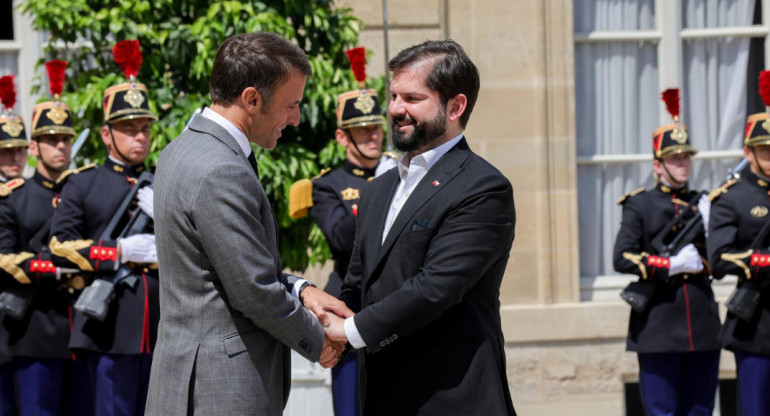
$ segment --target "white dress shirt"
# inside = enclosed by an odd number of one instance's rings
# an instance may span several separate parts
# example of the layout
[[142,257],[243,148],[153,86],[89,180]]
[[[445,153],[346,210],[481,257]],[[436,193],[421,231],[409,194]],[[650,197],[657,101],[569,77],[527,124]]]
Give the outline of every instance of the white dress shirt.
[[[403,155],[397,166],[400,177],[400,181],[391,201],[386,219],[381,242],[384,242],[397,216],[411,194],[430,169],[435,165],[437,161],[460,141],[464,136],[461,134],[433,149],[411,158],[407,152]],[[354,317],[344,320],[344,329],[349,342],[354,348],[359,349],[366,346],[355,325]]]

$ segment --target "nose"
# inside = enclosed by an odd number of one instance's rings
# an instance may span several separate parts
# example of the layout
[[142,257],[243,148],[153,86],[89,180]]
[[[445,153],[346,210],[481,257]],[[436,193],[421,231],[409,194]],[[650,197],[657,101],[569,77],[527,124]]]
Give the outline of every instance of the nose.
[[289,125],[296,126],[300,123],[301,116],[300,107],[296,105],[289,115],[287,122]]
[[398,96],[394,96],[391,100],[389,104],[388,109],[389,114],[394,115],[401,115],[405,114],[405,108],[402,100]]

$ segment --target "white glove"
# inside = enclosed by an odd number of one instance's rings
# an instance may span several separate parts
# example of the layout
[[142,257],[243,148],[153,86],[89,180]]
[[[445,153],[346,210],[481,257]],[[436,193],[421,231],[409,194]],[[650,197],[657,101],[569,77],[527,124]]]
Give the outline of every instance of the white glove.
[[711,203],[707,195],[702,195],[698,203],[698,210],[703,220],[706,238],[708,236],[709,219]]
[[154,220],[153,207],[153,197],[154,193],[152,187],[146,186],[140,189],[137,193],[138,207],[143,211],[151,218]]
[[682,248],[676,255],[670,257],[669,275],[671,276],[682,273],[696,273],[703,270],[703,264],[699,253],[695,246],[691,243]]
[[56,267],[56,280],[61,280],[61,276],[68,274],[78,273],[81,271],[78,269],[68,268]]
[[138,263],[157,263],[157,254],[155,240],[155,236],[151,234],[138,234],[128,237],[119,239],[118,242],[121,252],[121,263],[131,262]]

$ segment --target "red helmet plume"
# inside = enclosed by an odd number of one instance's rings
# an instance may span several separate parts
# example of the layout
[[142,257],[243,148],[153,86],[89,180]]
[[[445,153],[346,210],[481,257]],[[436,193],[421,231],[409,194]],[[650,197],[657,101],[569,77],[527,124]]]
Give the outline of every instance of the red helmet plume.
[[62,94],[65,77],[65,71],[67,66],[67,62],[62,60],[52,60],[45,63],[49,81],[49,88],[52,95],[56,96]]
[[358,81],[362,88],[364,87],[364,83],[366,79],[366,57],[365,48],[361,47],[351,49],[347,50],[346,53],[350,62],[351,68],[357,81]]
[[0,102],[2,102],[3,106],[10,111],[14,105],[16,101],[16,93],[14,83],[14,75],[7,75],[0,78]]
[[115,44],[113,48],[113,56],[114,60],[120,67],[123,71],[126,77],[130,79],[137,76],[142,63],[142,55],[139,42],[138,40],[124,40]]
[[766,70],[762,70],[759,75],[759,92],[762,99],[766,107],[770,107],[770,71]]
[[661,96],[662,100],[666,103],[667,111],[671,114],[675,121],[679,121],[680,109],[680,92],[678,88],[672,88],[664,91]]

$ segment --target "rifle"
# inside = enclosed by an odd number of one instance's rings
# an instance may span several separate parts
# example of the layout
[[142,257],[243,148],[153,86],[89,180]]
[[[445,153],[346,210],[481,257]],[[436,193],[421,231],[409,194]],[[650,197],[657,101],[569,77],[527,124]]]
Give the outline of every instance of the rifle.
[[[101,236],[102,240],[114,240],[142,233],[151,232],[153,221],[147,214],[138,207],[135,200],[138,190],[145,186],[152,186],[154,175],[149,172],[142,172],[130,192],[125,196],[118,209],[107,225]],[[95,279],[91,285],[85,288],[74,305],[75,309],[79,311],[88,317],[102,322],[106,318],[110,303],[115,295],[115,287],[119,284],[124,284],[134,289],[138,283],[138,278],[128,264],[121,264],[114,276],[108,278],[104,277]]]
[[[756,308],[759,303],[762,291],[768,286],[770,279],[766,278],[758,281],[760,279],[745,280],[741,285],[737,286],[725,303],[727,310],[740,319],[746,321],[750,321],[754,315]],[[768,221],[753,240],[751,245],[751,249],[760,248],[770,249],[766,239],[770,233],[770,221]]]
[[[693,242],[703,229],[703,219],[697,209],[698,202],[705,192],[699,192],[688,204],[686,208],[664,225],[651,241],[651,245],[658,255],[665,257],[669,257],[676,254],[684,247]],[[640,313],[645,310],[655,290],[655,282],[645,281],[632,282],[620,292],[620,296],[636,311]],[[729,170],[724,182],[725,183],[731,180],[738,180],[742,170],[748,162],[744,157],[736,166]]]

